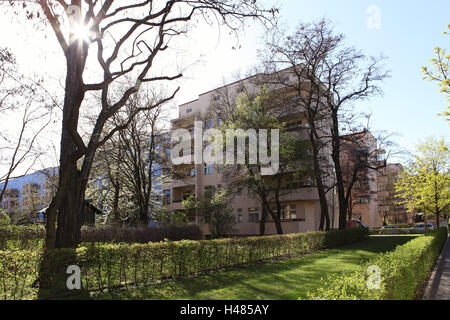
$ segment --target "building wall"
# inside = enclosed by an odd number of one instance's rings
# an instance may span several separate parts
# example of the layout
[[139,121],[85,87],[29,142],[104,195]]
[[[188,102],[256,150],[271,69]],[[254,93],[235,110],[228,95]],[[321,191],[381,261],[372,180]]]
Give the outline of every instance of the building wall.
[[[161,188],[163,195],[166,190],[170,190],[171,201],[165,207],[171,211],[183,210],[182,204],[183,194],[189,190],[197,197],[202,196],[206,186],[225,187],[222,177],[222,173],[218,171],[218,165],[213,165],[213,174],[205,174],[204,165],[192,165],[177,165],[172,170],[188,170],[195,167],[195,177],[189,177],[185,179],[177,179],[169,183],[162,184]],[[318,230],[320,221],[320,207],[317,189],[313,187],[305,187],[293,190],[281,198],[283,205],[291,204],[296,206],[297,210],[304,211],[306,221],[282,221],[283,233],[294,233]],[[220,97],[217,89],[200,95],[196,100],[180,105],[178,118],[171,121],[172,129],[183,128],[192,128],[195,120],[201,120],[212,103]],[[249,208],[258,208],[259,218],[262,214],[262,206],[260,201],[251,196],[244,187],[241,195],[234,194],[230,202],[233,212],[237,217],[238,209],[242,209],[241,220],[235,226],[235,233],[245,235],[260,234],[260,222],[249,221],[248,214]],[[223,92],[234,97],[238,95],[243,83],[248,90],[260,90],[248,83],[247,79],[219,88]],[[331,190],[327,195],[329,199],[329,208],[332,227],[338,227],[338,216],[335,202],[336,198]],[[265,233],[270,234],[276,233],[274,222],[266,222]],[[202,218],[197,216],[195,220],[201,227],[204,234],[209,234],[208,226],[202,222]]]

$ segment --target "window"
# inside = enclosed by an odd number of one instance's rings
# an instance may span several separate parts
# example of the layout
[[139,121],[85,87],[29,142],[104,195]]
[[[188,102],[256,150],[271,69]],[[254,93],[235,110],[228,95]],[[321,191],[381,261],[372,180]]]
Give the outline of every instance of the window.
[[193,167],[192,169],[191,167],[190,173],[191,177],[194,177],[195,175],[195,167]]
[[192,108],[188,108],[186,111],[186,113],[191,113],[192,112]]
[[205,175],[209,175],[213,174],[213,168],[212,164],[205,164],[204,167],[204,171]]
[[218,164],[217,166],[216,164],[216,169],[217,173],[222,173],[223,171],[223,164]]
[[221,97],[220,96],[216,96],[212,99],[215,101],[217,101],[221,100]]
[[206,129],[212,128],[212,124],[213,124],[212,120],[207,120],[205,123],[204,128],[205,126],[205,130]]
[[242,212],[243,212],[242,208],[238,208],[240,209],[237,209],[237,221],[238,223],[242,222],[242,214],[243,216]]
[[296,205],[283,205],[285,206],[281,206],[281,220],[293,220],[297,219],[296,210]]
[[164,190],[163,193],[163,205],[171,204],[170,203],[171,191],[169,190]]
[[237,189],[237,193],[238,195],[242,195],[242,192],[243,188],[242,187],[238,187]]
[[259,219],[259,209],[256,207],[252,208],[248,208],[248,221],[251,222],[257,222]]

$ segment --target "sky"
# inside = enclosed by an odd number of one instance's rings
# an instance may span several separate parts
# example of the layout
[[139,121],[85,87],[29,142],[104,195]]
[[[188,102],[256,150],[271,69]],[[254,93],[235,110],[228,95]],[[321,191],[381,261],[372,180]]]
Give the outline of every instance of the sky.
[[[311,22],[327,16],[334,24],[336,32],[345,34],[347,44],[361,50],[367,55],[377,56],[382,54],[388,58],[384,64],[391,72],[391,77],[382,84],[384,95],[356,105],[358,109],[372,112],[372,130],[385,130],[399,135],[395,138],[401,148],[411,150],[419,140],[431,135],[449,138],[450,127],[444,119],[435,115],[445,109],[446,104],[444,95],[440,94],[436,84],[422,79],[421,67],[427,65],[429,59],[433,57],[433,48],[439,46],[450,50],[450,36],[441,35],[450,21],[450,0],[416,1],[317,0],[313,1],[295,0],[285,0],[276,2],[281,5],[280,20],[291,33],[299,22]],[[189,66],[183,72],[184,77],[177,84],[182,88],[170,107],[169,113],[171,118],[177,117],[177,105],[196,99],[198,95],[229,82],[236,80],[237,75],[245,76],[246,72],[258,62],[257,50],[263,47],[264,29],[260,26],[249,23],[247,28],[240,34],[238,42],[223,29],[219,30],[202,23],[193,29],[189,37],[178,44],[178,50],[164,62],[168,65],[178,65]],[[16,19],[0,15],[0,46],[10,47],[17,56],[19,67],[29,73],[45,74],[55,91],[61,91],[64,77],[65,63],[60,49],[53,34],[35,28]],[[395,158],[391,161],[404,161],[406,158]],[[263,0],[269,5],[273,5],[275,1]],[[49,135],[45,138],[52,139],[58,135]]]

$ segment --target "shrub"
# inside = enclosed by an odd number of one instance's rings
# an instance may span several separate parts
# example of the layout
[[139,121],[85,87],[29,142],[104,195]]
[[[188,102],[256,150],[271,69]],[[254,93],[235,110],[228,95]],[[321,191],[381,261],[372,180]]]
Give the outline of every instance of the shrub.
[[127,243],[138,243],[159,242],[168,239],[172,241],[176,241],[188,239],[191,240],[199,240],[203,238],[200,228],[196,225],[191,224],[187,225],[181,225],[179,226],[173,225],[161,227],[148,227],[126,228],[113,228],[108,226],[104,227],[83,227],[81,233],[81,242],[109,242],[118,243],[122,242]]
[[[223,269],[278,259],[303,255],[328,247],[364,239],[368,234],[357,229],[349,230],[322,232],[318,231],[305,233],[256,237],[203,240],[197,241],[193,240],[150,242],[145,244],[107,243],[92,246],[87,243],[76,249],[54,249],[47,253],[41,266],[41,275],[49,279],[54,286],[59,287],[51,294],[67,292],[63,279],[67,279],[65,271],[69,265],[75,264],[81,268],[83,290],[97,290],[110,289],[131,285],[142,286],[166,279],[182,279]],[[36,249],[32,258],[27,260],[27,250],[16,250],[10,252],[0,251],[0,295],[7,299],[28,297],[31,280],[36,278],[37,269],[42,258]],[[11,277],[11,273],[3,273],[3,267],[20,276],[21,281]],[[11,255],[17,258],[9,260]],[[13,296],[10,292],[15,292]]]
[[[378,256],[360,267],[359,270],[351,274],[335,275],[330,277],[314,292],[308,294],[308,299],[319,300],[379,300],[383,299],[396,300],[406,300],[418,298],[421,292],[421,289],[427,280],[431,269],[433,267],[442,247],[446,240],[448,232],[447,228],[441,228],[426,235],[414,239],[401,246],[398,246],[395,250]],[[377,266],[380,271],[380,279],[381,281],[379,289],[368,289],[367,282],[369,275],[367,271],[369,266]]]
[[36,248],[41,248],[45,235],[45,230],[43,226],[33,225],[35,226],[20,226],[11,225],[7,226],[0,226],[0,250],[17,250]]
[[1,208],[0,211],[0,227],[7,226],[9,226],[11,223],[11,219],[6,212],[4,212]]

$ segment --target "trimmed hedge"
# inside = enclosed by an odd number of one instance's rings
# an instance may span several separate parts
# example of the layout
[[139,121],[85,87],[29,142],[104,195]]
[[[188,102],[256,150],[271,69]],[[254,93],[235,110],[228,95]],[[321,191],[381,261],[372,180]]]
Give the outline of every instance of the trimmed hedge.
[[[237,266],[259,263],[270,260],[293,257],[310,253],[324,248],[337,246],[365,239],[368,235],[367,229],[352,229],[348,230],[323,232],[318,231],[305,233],[256,237],[203,240],[198,241],[188,240],[174,242],[170,241],[156,243],[138,244],[102,244],[94,246],[85,245],[75,249],[57,249],[49,251],[42,263],[41,274],[46,278],[50,278],[54,287],[63,287],[68,276],[64,272],[70,264],[77,264],[81,269],[82,285],[84,290],[90,291],[126,287],[130,285],[143,286],[166,279],[182,279]],[[41,255],[27,260],[23,251],[14,251],[22,255],[12,269],[19,269],[23,272],[21,262],[24,258],[31,266],[27,265],[26,270],[34,275],[42,260]],[[5,293],[11,291],[22,292],[11,287],[29,286],[30,282],[13,283],[5,279],[5,274],[0,272],[0,283],[5,281],[6,285],[0,288],[0,294],[7,298],[12,295]],[[4,268],[10,268],[10,252],[0,251],[0,270]]]
[[[317,300],[408,300],[419,298],[422,292],[423,287],[429,277],[430,271],[434,265],[447,238],[448,230],[444,227],[412,240],[401,246],[399,246],[393,251],[382,254],[361,266],[359,270],[351,274],[335,275],[329,277],[317,291],[308,293],[308,299]],[[367,282],[369,279],[368,266],[375,266],[379,268],[380,272],[380,286],[376,289],[369,289]]]
[[0,250],[21,250],[33,248],[37,249],[40,248],[45,237],[45,228],[42,226],[19,226],[11,225],[9,226],[0,226]]
[[[185,239],[196,240],[200,240],[204,238],[198,225],[192,225],[157,227],[122,228],[102,227],[83,227],[81,231],[81,242],[91,242],[138,243],[159,242],[168,239],[172,241],[177,241]],[[45,237],[45,230],[44,226],[37,225],[33,226],[18,226],[10,225],[8,226],[0,226],[0,250],[13,250],[17,249],[21,250],[29,248],[42,248],[43,241]]]
[[81,238],[82,242],[113,242],[117,243],[121,242],[128,243],[138,243],[159,242],[168,239],[172,241],[187,240],[201,240],[203,237],[201,230],[198,225],[190,224],[189,225],[158,227],[117,228],[113,228],[108,226],[104,227],[83,227],[82,229]]

